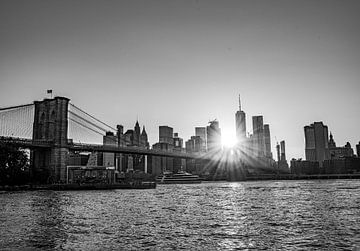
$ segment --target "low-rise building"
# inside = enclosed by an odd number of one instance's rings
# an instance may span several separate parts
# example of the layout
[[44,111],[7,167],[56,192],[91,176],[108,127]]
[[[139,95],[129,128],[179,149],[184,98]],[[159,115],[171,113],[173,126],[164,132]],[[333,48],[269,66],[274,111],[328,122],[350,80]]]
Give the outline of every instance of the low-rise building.
[[337,147],[335,141],[334,141],[332,133],[330,133],[329,146],[330,158],[332,159],[336,159],[346,157],[352,157],[354,154],[353,150],[349,142],[348,141],[344,147]]
[[300,160],[302,159],[296,160],[297,159],[292,159],[291,161],[290,170],[291,174],[300,175],[314,175],[323,173],[319,165],[319,163],[318,161]]
[[325,160],[323,165],[324,167],[324,173],[327,174],[347,174],[360,173],[360,158],[354,157],[342,157],[344,158],[339,158],[335,159]]

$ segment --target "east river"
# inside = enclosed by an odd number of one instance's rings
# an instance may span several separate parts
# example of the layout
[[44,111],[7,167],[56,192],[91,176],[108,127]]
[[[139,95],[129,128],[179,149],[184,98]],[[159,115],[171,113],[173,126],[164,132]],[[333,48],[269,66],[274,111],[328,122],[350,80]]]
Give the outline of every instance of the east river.
[[313,180],[311,181],[268,181],[228,183],[207,183],[187,185],[159,185],[156,189],[144,190],[71,191],[57,192],[52,191],[16,192],[0,192],[0,250],[168,250],[240,250],[244,249],[265,250],[355,250],[360,247],[360,180]]

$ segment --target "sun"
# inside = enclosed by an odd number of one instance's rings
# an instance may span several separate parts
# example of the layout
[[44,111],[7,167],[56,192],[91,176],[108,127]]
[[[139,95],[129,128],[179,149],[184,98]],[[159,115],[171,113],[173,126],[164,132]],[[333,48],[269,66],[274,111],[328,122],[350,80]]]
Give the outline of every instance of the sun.
[[229,132],[222,132],[221,138],[222,140],[222,146],[227,148],[231,148],[235,146],[237,143],[236,136],[232,134]]

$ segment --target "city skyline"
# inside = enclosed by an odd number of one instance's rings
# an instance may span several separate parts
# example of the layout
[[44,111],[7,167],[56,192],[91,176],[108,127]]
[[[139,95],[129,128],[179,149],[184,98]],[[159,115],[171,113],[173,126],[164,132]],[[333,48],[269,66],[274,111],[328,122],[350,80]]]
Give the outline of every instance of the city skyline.
[[158,126],[166,125],[172,127],[185,141],[195,134],[195,127],[206,127],[211,120],[218,119],[222,134],[235,135],[235,113],[238,107],[237,95],[241,93],[242,109],[246,112],[247,132],[252,132],[252,116],[262,115],[266,124],[270,124],[271,150],[274,157],[276,141],[286,140],[287,159],[305,157],[305,151],[303,127],[316,121],[323,121],[335,137],[338,145],[344,145],[348,140],[354,149],[359,140],[358,128],[360,102],[358,96],[359,92],[360,38],[358,30],[360,22],[358,15],[359,5],[356,1],[319,1],[315,3],[307,1],[268,3],[253,1],[192,1],[186,2],[146,1],[109,1],[105,4],[88,1],[74,3],[66,2],[53,2],[48,5],[38,1],[21,2],[2,1],[0,11],[2,39],[0,46],[1,59],[0,64],[0,107],[42,100],[47,89],[54,89],[54,95],[69,97],[73,102],[112,126],[122,124],[126,130],[133,127],[137,119],[147,129],[150,145],[158,141]]

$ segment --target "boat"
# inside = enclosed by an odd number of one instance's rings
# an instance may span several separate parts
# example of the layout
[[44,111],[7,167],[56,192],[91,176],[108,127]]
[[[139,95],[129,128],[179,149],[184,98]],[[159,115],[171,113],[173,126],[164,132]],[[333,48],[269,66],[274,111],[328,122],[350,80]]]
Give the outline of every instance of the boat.
[[166,171],[162,173],[164,174],[159,175],[156,179],[156,183],[161,184],[190,184],[201,183],[201,181],[202,181],[198,175],[194,175],[190,173],[184,171],[180,171],[176,173]]

